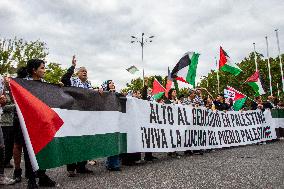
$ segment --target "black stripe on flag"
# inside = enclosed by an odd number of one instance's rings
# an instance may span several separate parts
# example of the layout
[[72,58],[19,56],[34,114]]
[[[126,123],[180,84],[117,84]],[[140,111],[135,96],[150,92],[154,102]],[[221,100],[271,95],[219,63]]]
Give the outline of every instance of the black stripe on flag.
[[173,69],[171,75],[172,78],[175,78],[177,75],[178,71],[190,65],[191,61],[188,54],[187,54],[183,56],[176,65]]
[[98,92],[93,90],[80,88],[76,87],[61,87],[57,85],[50,84],[37,81],[30,81],[22,79],[17,78],[13,79],[20,85],[29,91],[33,95],[52,108],[58,108],[71,110],[88,111],[115,111],[126,112],[126,98],[120,95],[119,93],[105,92],[102,95]]

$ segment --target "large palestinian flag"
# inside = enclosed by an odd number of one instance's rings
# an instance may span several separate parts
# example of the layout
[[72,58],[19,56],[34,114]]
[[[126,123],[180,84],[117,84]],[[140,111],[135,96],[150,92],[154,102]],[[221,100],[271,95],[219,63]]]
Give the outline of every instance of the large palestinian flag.
[[265,94],[265,92],[263,88],[262,83],[260,79],[260,76],[259,71],[256,71],[255,73],[246,80],[246,83],[252,87],[255,92],[255,96],[259,96]]
[[181,58],[174,68],[171,73],[171,77],[176,80],[182,81],[183,82],[188,83],[194,86],[195,88],[195,82],[197,66],[198,62],[199,54],[194,52],[188,52]]
[[228,72],[236,76],[240,74],[242,70],[234,63],[230,60],[230,58],[226,52],[221,48],[223,47],[220,47],[220,54],[219,65],[219,69],[221,69],[223,71]]
[[32,164],[34,170],[56,167],[70,163],[102,157],[115,155],[126,152],[126,133],[120,133],[119,126],[119,121],[123,111],[125,111],[125,100],[112,93],[105,93],[101,95],[93,90],[71,87],[63,87],[35,81],[28,81],[20,79],[15,79],[10,81],[10,86],[16,105],[21,126]]

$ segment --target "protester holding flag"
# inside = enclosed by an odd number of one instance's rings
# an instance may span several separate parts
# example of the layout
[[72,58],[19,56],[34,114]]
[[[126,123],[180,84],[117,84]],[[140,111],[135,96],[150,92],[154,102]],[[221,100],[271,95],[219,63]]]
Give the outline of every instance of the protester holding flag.
[[[63,75],[61,80],[65,87],[66,86],[71,86],[89,89],[93,89],[90,82],[87,79],[87,71],[85,67],[80,67],[77,73],[76,72],[77,77],[72,77],[72,74],[73,76],[77,61],[74,54],[72,61],[72,66],[67,70],[66,74]],[[75,171],[75,169],[77,173],[90,173],[94,172],[86,168],[87,161],[81,161],[83,162],[79,162],[67,165],[68,176],[70,177],[74,177],[76,175]]]
[[[36,172],[34,172],[31,163],[30,158],[28,154],[28,150],[27,143],[23,146],[24,152],[25,164],[26,172],[26,176],[29,180],[28,181],[28,187],[29,189],[38,188],[37,184],[36,183],[36,175],[39,179],[39,186],[51,187],[55,187],[56,182],[52,180],[46,175],[45,170],[39,170]],[[39,82],[44,82],[43,78],[45,74],[45,63],[43,60],[37,59],[32,59],[27,62],[27,66],[23,68],[21,68],[22,70],[22,75],[20,76],[24,77],[26,75],[25,79],[30,80],[38,81]],[[23,127],[22,130],[23,132]]]

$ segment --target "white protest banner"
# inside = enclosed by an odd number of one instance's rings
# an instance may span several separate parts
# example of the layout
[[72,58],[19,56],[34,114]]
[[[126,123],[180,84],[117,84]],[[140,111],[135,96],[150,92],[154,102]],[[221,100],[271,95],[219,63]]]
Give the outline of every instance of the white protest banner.
[[209,149],[251,144],[276,138],[275,128],[270,111],[263,112],[258,110],[241,112],[239,111],[230,111],[226,112],[218,111],[214,112],[203,108],[197,108],[181,105],[168,105],[145,101],[132,98],[128,98],[126,106],[127,107],[125,119],[129,121],[124,123],[124,127],[127,131],[127,152],[166,152],[192,150]]

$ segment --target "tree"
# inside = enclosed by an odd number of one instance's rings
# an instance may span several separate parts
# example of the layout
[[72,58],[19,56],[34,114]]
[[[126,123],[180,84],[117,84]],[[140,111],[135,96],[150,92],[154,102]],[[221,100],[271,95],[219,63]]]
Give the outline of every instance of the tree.
[[64,73],[65,75],[66,69],[61,68],[60,64],[56,63],[48,63],[50,64],[46,65],[46,69],[45,78],[44,78],[47,82],[57,84],[59,83],[63,75]]
[[48,48],[46,47],[46,43],[43,42],[39,40],[33,41],[25,41],[22,39],[13,38],[15,39],[0,39],[0,74],[8,73],[13,74],[15,73],[17,68],[21,67],[26,65],[27,60],[34,58],[42,59],[44,60],[48,54]]

